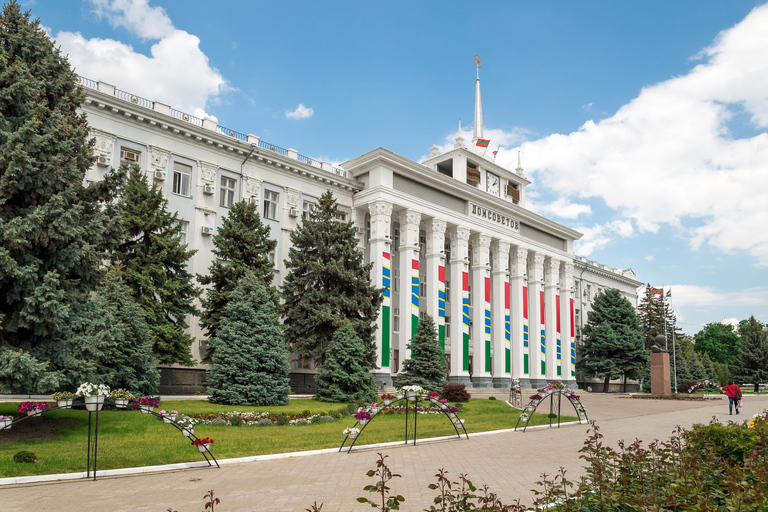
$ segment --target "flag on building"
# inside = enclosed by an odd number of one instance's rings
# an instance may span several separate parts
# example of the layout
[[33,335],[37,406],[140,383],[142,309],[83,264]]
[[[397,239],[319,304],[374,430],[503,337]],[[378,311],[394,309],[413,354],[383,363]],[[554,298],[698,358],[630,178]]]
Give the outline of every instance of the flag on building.
[[665,297],[667,298],[671,298],[671,286],[670,288],[666,294]]
[[477,139],[476,144],[476,146],[480,147],[484,147],[487,148],[490,142],[490,139]]

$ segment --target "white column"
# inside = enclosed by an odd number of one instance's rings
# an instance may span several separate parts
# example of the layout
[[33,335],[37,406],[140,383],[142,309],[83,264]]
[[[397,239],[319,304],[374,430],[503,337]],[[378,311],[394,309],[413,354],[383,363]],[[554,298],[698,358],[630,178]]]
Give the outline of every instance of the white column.
[[490,300],[490,269],[489,254],[491,237],[483,234],[476,234],[472,239],[473,250],[472,273],[471,279],[472,285],[472,318],[473,368],[472,377],[473,387],[482,388],[492,387],[491,372],[491,323]]
[[544,303],[544,291],[543,286],[544,274],[544,255],[540,253],[528,252],[528,300],[530,328],[530,343],[529,352],[531,385],[539,389],[546,384],[544,352],[546,348],[546,325],[543,318],[545,312],[542,307]]
[[574,321],[573,314],[574,303],[573,290],[574,277],[573,275],[574,267],[572,262],[568,261],[562,261],[560,268],[560,308],[561,342],[562,346],[561,369],[561,378],[568,387],[576,388],[575,373]]
[[422,213],[411,209],[399,211],[400,231],[400,247],[399,251],[400,259],[400,291],[399,295],[400,315],[400,338],[399,343],[400,365],[402,369],[402,362],[411,357],[408,347],[418,326],[419,304],[419,228]]
[[527,279],[527,249],[516,245],[511,252],[510,281],[510,313],[512,341],[512,378],[519,380],[522,388],[530,388],[530,357],[529,353],[530,343],[530,319],[528,303]]
[[493,387],[509,389],[511,382],[511,340],[509,302],[509,256],[510,244],[502,241],[497,241],[493,243],[492,262],[492,301],[491,299],[493,363],[492,372]]
[[468,387],[472,387],[469,375],[469,309],[467,292],[469,276],[468,270],[468,244],[470,232],[469,228],[458,226],[448,233],[451,239],[450,300],[451,333],[450,340],[450,384],[464,384]]
[[553,258],[547,258],[545,262],[545,313],[546,335],[546,349],[545,353],[546,369],[546,377],[549,382],[560,380],[558,373],[559,369],[558,352],[558,346],[560,342],[559,325],[558,317],[559,313],[558,307],[559,301],[558,289],[560,270],[560,260]]
[[357,210],[354,206],[351,210],[350,219],[355,229],[357,240],[357,248],[365,255],[365,244],[366,240],[365,227],[365,215]]
[[434,218],[427,222],[426,239],[426,282],[427,286],[426,311],[433,319],[437,328],[439,341],[444,353],[445,345],[445,257],[444,253],[446,221]]
[[383,288],[383,300],[380,314],[376,321],[376,364],[378,368],[374,370],[374,377],[378,386],[392,386],[391,371],[392,341],[391,316],[391,241],[390,237],[391,217],[393,207],[392,203],[384,201],[377,201],[368,205],[371,218],[370,251],[370,260],[373,264],[371,274],[374,286]]

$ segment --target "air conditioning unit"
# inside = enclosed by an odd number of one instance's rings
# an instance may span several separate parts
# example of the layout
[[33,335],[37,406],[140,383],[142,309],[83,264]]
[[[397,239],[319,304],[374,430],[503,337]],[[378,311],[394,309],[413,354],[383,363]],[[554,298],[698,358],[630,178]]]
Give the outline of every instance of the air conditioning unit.
[[247,198],[247,202],[250,204],[254,204],[258,205],[259,203],[259,199],[256,197],[252,196]]
[[97,165],[100,167],[108,167],[110,164],[110,158],[103,156],[99,156],[97,160]]
[[298,217],[299,215],[299,210],[296,208],[290,208],[289,213],[290,216],[293,217]]
[[365,232],[365,228],[363,227],[358,227],[357,229],[357,233],[362,234],[366,233]]
[[201,230],[202,234],[208,236],[212,235],[213,233],[213,227],[203,226]]
[[208,184],[204,184],[203,189],[203,193],[208,195],[212,195],[214,192],[214,188],[212,185]]
[[154,180],[159,181],[164,181],[166,178],[166,173],[162,171],[155,171],[154,174]]
[[139,152],[123,148],[122,147],[120,158],[125,161],[134,162],[138,162],[140,154]]

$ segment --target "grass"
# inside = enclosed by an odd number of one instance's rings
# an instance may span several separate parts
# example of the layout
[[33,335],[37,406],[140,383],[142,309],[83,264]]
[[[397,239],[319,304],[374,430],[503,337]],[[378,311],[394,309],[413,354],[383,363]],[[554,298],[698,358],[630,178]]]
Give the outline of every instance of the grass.
[[[160,421],[154,416],[131,410],[101,411],[99,417],[98,470],[198,461],[204,458],[176,428]],[[344,437],[342,430],[355,424],[354,417],[346,416],[339,421],[321,424],[257,427],[253,426],[242,427],[198,425],[195,430],[196,437],[210,437],[215,439],[210,451],[219,459],[339,447]],[[35,441],[23,440],[6,443],[1,441],[4,431],[0,431],[0,477],[5,477],[85,471],[86,463],[88,416],[84,410],[59,410],[45,413],[44,417],[75,419],[73,423],[59,429],[55,438]],[[204,400],[164,401],[160,408],[190,414],[234,411],[300,414],[306,410],[316,413],[323,410],[333,413],[344,409],[346,405],[297,399],[284,406],[255,407],[212,404]],[[469,433],[514,428],[520,413],[502,401],[473,399],[465,404],[460,414]],[[358,440],[357,445],[403,440],[405,415],[380,413],[368,425]],[[418,439],[456,434],[446,416],[442,415],[418,415]],[[22,449],[34,452],[39,462],[33,464],[13,462],[13,455]],[[15,403],[0,403],[0,415],[20,416]],[[530,425],[550,423],[546,414],[533,414]],[[562,416],[561,421],[576,421],[575,417]],[[39,421],[34,417],[24,422]]]

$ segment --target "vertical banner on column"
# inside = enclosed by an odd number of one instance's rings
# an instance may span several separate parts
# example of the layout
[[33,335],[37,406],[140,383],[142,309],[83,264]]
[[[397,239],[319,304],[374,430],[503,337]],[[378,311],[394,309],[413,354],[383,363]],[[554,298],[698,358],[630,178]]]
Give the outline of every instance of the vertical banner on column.
[[446,314],[445,309],[446,303],[445,276],[445,265],[439,265],[438,268],[438,336],[443,356],[445,353],[445,318]]
[[570,335],[568,340],[568,344],[570,348],[571,372],[571,376],[575,376],[575,365],[576,361],[575,354],[575,330],[574,307],[574,300],[572,297],[570,300]]
[[[485,307],[484,311],[485,317],[485,330],[484,328],[485,338],[484,342],[485,346],[485,372],[491,372],[491,295],[490,277],[486,277],[484,285],[485,291]],[[496,357],[501,357],[498,353]]]
[[529,331],[528,308],[528,291],[526,286],[523,286],[523,327],[523,346],[524,352],[523,373],[528,376],[529,373]]
[[504,281],[504,300],[505,308],[504,312],[505,324],[505,372],[510,374],[511,370],[511,337],[510,314],[510,286],[508,281]]
[[540,313],[540,342],[541,364],[541,371],[542,377],[546,372],[546,363],[545,359],[546,353],[546,340],[545,307],[545,295],[544,291],[540,291],[540,303],[539,307]]
[[562,356],[561,333],[561,327],[560,304],[560,296],[556,294],[556,360],[557,358],[556,367],[557,375],[560,376],[562,375]]
[[390,253],[383,251],[382,278],[383,297],[382,308],[382,333],[381,337],[382,341],[382,358],[381,367],[385,368],[390,366],[389,358],[390,356],[390,329],[391,285],[391,272]]
[[462,363],[463,371],[469,371],[469,289],[469,276],[468,272],[463,272],[462,285],[462,306],[463,352],[463,359]]
[[419,286],[420,288],[419,279],[419,259],[412,259],[411,284],[411,295],[412,303],[411,312],[412,316],[411,320],[411,340],[415,335],[418,327],[419,315]]

